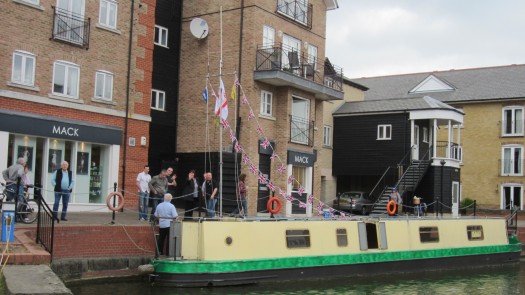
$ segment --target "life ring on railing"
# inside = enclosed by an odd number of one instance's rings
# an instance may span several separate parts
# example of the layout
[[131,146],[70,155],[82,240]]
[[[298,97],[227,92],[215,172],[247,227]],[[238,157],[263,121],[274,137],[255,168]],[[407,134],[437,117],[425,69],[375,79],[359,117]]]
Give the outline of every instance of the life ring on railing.
[[[273,197],[269,199],[267,203],[267,208],[268,210],[271,214],[275,214],[279,212],[281,208],[281,204],[280,200],[277,197]],[[276,203],[276,207],[274,209],[273,207],[273,203]]]
[[387,204],[386,210],[387,208],[387,213],[390,215],[394,215],[397,211],[397,205],[395,201],[394,200],[390,200]]
[[[107,196],[106,203],[108,208],[112,211],[118,211],[122,209],[124,205],[124,199],[123,195],[119,192],[112,192]],[[111,203],[111,201],[113,197],[117,197],[118,199],[118,206],[114,207],[113,206]]]

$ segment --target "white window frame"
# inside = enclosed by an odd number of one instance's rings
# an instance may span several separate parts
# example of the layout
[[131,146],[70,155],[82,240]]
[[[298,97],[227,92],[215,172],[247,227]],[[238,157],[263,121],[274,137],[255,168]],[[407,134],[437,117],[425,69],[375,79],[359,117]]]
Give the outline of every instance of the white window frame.
[[317,46],[310,44],[308,44],[308,63],[312,65],[314,70],[317,70],[317,58],[318,50]]
[[[503,137],[510,136],[524,136],[524,107],[520,106],[509,106],[502,109],[502,126],[501,133]],[[514,129],[507,133],[506,126],[506,113],[510,111],[511,115],[512,124],[511,128]],[[516,119],[516,115],[517,111],[521,111],[521,118]]]
[[[70,62],[58,60],[54,62],[53,68],[52,93],[54,95],[77,99],[79,98],[80,78],[80,66],[76,64]],[[56,81],[57,71],[57,66],[63,66],[65,70],[64,71],[64,88],[62,93],[58,92],[55,92],[55,88],[54,86]],[[71,87],[70,83],[73,81],[70,81],[69,76],[71,75],[71,71],[75,70],[77,71],[76,83],[76,87],[75,91],[70,94],[66,94],[70,91],[67,90]]]
[[[164,27],[157,25],[155,25],[154,42],[154,44],[160,46],[168,48],[168,29]],[[158,35],[159,39],[159,40],[156,39]],[[165,35],[165,38],[162,37]]]
[[[378,124],[377,135],[377,140],[391,140],[392,138],[392,125],[390,124],[380,124],[379,126]],[[387,134],[387,130],[388,132],[388,137]]]
[[[99,70],[100,71],[96,71],[95,78],[95,82],[94,97],[101,100],[112,101],[114,75],[110,72]],[[97,91],[98,87],[102,87],[102,96],[97,95]],[[105,97],[106,91],[109,86],[109,97]],[[99,77],[102,77],[102,85],[99,85]],[[108,80],[109,77],[109,82]]]
[[[506,145],[502,146],[501,169],[501,176],[523,176],[523,155],[524,149],[523,145],[518,145],[512,144],[514,145]],[[505,150],[510,148],[511,152],[511,158],[507,161],[509,161],[508,172],[506,166],[507,159],[505,157]],[[514,157],[515,152],[516,148],[520,150],[520,158],[516,159]],[[518,171],[514,170],[515,165],[515,161],[519,161],[518,166]]]
[[[35,55],[29,52],[17,50],[13,52],[11,82],[14,83],[27,86],[34,86],[35,82],[36,57]],[[15,60],[18,57],[22,58],[21,67],[19,71],[20,73],[20,78],[18,81],[15,77]],[[32,71],[30,81],[25,81],[26,74],[26,70],[27,70],[26,66],[28,59],[32,59],[33,65],[30,70]]]
[[260,108],[260,113],[262,116],[271,117],[273,116],[273,93],[268,91],[263,90],[261,91]]
[[427,143],[429,143],[429,129],[426,127],[422,127],[423,129],[423,135],[422,142]]
[[[151,92],[151,109],[163,111],[165,111],[166,103],[166,96],[165,92],[160,90],[154,89],[152,89]],[[160,106],[160,101],[162,101],[162,106]],[[155,100],[155,104],[153,103]]]
[[520,208],[518,209],[522,210],[524,209],[523,202],[523,185],[518,183],[505,183],[501,185],[501,190],[500,188],[501,193],[500,198],[500,209],[508,210],[510,208],[506,208],[505,203],[505,187],[507,187],[511,188],[511,200],[510,198],[511,204],[509,205],[513,205],[513,200],[514,188],[519,188],[520,190]]
[[19,1],[28,3],[33,5],[38,6],[40,5],[40,0],[19,0]]
[[[117,27],[118,8],[118,4],[116,1],[112,0],[100,0],[99,17],[99,24],[102,26],[107,27],[112,29],[116,29]],[[110,24],[111,14],[111,10],[112,6],[114,9],[113,14],[114,20],[114,24]],[[105,15],[105,19],[103,19],[103,4],[106,4],[105,8],[106,12]]]
[[265,47],[273,47],[275,42],[275,30],[273,27],[266,25],[264,25],[263,28],[263,35],[262,46]]
[[332,135],[332,127],[328,125],[324,125],[323,128],[323,145],[329,147],[333,146],[332,145],[332,139],[331,141]]

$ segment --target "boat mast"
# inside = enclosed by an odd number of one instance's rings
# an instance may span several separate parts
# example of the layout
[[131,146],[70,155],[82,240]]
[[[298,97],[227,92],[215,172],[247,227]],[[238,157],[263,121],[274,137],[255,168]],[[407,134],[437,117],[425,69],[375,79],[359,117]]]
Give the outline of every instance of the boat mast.
[[[222,143],[223,145],[222,139],[223,131],[224,127],[222,123],[222,103],[223,105],[222,99],[225,95],[225,93],[221,93],[220,96],[221,101],[220,112],[220,119],[221,124],[220,133],[220,143],[219,166],[219,217],[223,218],[222,217],[222,197],[223,175],[223,148]],[[223,64],[222,45],[222,6],[220,6],[220,62],[219,73],[220,81],[222,81],[222,68]],[[225,89],[222,89],[222,92],[225,92]]]

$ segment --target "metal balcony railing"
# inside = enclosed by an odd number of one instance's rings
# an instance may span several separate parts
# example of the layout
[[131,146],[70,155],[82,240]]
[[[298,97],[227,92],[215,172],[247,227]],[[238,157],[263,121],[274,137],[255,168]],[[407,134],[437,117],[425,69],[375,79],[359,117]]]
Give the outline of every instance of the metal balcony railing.
[[311,29],[312,25],[313,5],[308,3],[308,1],[302,0],[277,0],[277,6],[276,11],[281,14]]
[[52,40],[58,40],[74,44],[87,49],[89,48],[90,26],[90,18],[85,18],[81,15],[75,14],[74,12],[58,8],[53,6],[53,19]]
[[523,176],[523,159],[501,159],[498,161],[499,165],[499,176]]
[[522,136],[524,135],[524,131],[523,124],[524,124],[523,119],[521,120],[504,120],[500,122],[501,124],[501,135],[502,137],[515,136]]
[[458,143],[451,142],[449,147],[449,145],[447,141],[437,141],[436,144],[436,157],[439,158],[445,158],[457,160],[457,161],[462,162],[462,146],[457,144]]
[[314,138],[314,123],[312,120],[311,122],[306,119],[290,115],[290,142],[313,146]]
[[335,66],[327,59],[322,62],[318,61],[316,56],[309,55],[294,48],[278,43],[267,45],[259,45],[256,54],[256,71],[281,71],[289,73],[339,91],[343,91],[343,72],[342,68]]

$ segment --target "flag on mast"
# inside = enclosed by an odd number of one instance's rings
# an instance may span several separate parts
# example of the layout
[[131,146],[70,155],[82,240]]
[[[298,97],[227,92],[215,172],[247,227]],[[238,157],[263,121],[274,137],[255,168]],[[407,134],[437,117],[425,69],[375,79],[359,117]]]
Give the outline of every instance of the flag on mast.
[[228,116],[228,99],[227,101],[224,85],[221,77],[220,82],[220,83],[217,100],[216,98],[215,113],[219,116],[224,120],[226,120]]
[[205,103],[208,103],[208,91],[207,84],[202,94],[202,98]]

